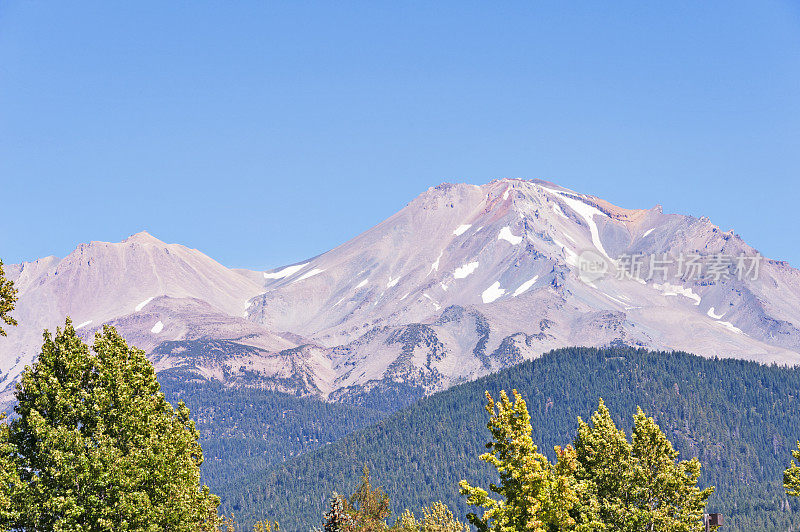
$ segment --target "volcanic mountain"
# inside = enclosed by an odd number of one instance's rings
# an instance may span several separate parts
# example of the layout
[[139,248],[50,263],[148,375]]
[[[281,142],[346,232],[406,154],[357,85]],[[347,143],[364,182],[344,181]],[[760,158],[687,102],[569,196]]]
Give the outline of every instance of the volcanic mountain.
[[119,243],[93,242],[81,245],[65,258],[48,257],[33,262],[7,266],[7,273],[19,291],[19,302],[13,314],[21,326],[9,328],[7,338],[0,340],[0,368],[3,388],[0,401],[7,401],[13,391],[13,384],[25,366],[31,363],[41,347],[43,329],[53,332],[69,316],[77,330],[88,339],[106,323],[114,324],[129,342],[149,352],[165,341],[226,338],[236,340],[247,338],[248,343],[268,351],[278,351],[297,345],[293,341],[274,335],[241,316],[248,299],[260,293],[263,289],[246,274],[228,269],[198,251],[174,244],[165,244],[143,231]]
[[81,246],[65,259],[48,258],[7,268],[21,292],[16,316],[21,325],[0,341],[0,369],[6,390],[36,353],[43,327],[53,328],[69,314],[87,335],[103,323],[114,323],[130,341],[148,351],[159,369],[185,368],[198,378],[214,378],[235,386],[257,386],[357,403],[370,394],[391,392],[416,397],[466,381],[559,347],[625,345],[689,351],[704,356],[733,357],[785,364],[800,363],[800,273],[784,262],[766,259],[732,232],[724,232],[705,218],[663,213],[661,207],[631,211],[548,182],[503,179],[485,185],[443,184],[428,190],[386,221],[323,255],[261,273],[227,269],[197,251],[140,234],[118,244],[95,242]]

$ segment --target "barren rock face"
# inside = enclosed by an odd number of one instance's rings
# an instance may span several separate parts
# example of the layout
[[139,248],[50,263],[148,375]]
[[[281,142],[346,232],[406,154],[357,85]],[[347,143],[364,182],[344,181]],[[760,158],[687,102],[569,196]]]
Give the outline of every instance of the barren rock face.
[[37,353],[42,328],[55,328],[68,315],[88,333],[106,322],[115,324],[129,340],[152,353],[160,370],[186,366],[202,377],[219,379],[232,385],[259,386],[356,402],[362,394],[394,388],[427,394],[564,346],[632,345],[660,349],[679,349],[705,356],[734,357],[793,364],[800,360],[800,273],[786,264],[762,258],[735,234],[723,232],[708,220],[662,213],[661,208],[630,210],[541,181],[500,180],[482,186],[445,184],[428,190],[386,221],[323,255],[262,273],[229,270],[197,251],[138,234],[119,244],[97,243],[82,245],[64,260],[50,258],[7,268],[20,289],[19,326],[0,342],[0,368],[6,389]]

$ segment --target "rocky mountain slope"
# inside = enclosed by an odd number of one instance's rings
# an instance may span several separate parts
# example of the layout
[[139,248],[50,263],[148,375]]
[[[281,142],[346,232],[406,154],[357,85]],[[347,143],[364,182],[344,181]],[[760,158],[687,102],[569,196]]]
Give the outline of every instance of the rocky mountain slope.
[[428,190],[391,218],[328,253],[266,274],[265,291],[248,310],[248,318],[274,330],[292,330],[328,348],[337,379],[320,386],[338,397],[372,387],[401,383],[430,392],[536,356],[555,347],[623,344],[660,349],[680,349],[707,356],[733,357],[792,364],[800,360],[800,274],[785,263],[765,259],[733,233],[722,231],[708,220],[663,213],[659,206],[649,210],[629,210],[541,181],[501,180],[482,186],[445,184]]
[[0,369],[7,387],[35,354],[42,327],[54,327],[68,314],[88,334],[105,321],[117,325],[128,339],[150,352],[159,369],[177,366],[194,368],[199,377],[359,403],[378,393],[426,394],[504,368],[557,347],[627,345],[788,364],[800,362],[800,273],[783,262],[766,259],[732,232],[723,232],[707,219],[663,213],[660,207],[630,211],[544,181],[500,180],[484,185],[446,184],[431,188],[389,219],[335,249],[314,258],[261,273],[228,269],[198,252],[141,233],[119,244],[97,243],[83,245],[64,260],[49,258],[8,268],[21,291],[17,317],[22,325],[0,344]]
[[247,300],[261,292],[262,288],[245,275],[226,268],[198,251],[175,244],[166,244],[146,233],[139,233],[119,243],[94,242],[83,244],[62,260],[52,257],[8,267],[7,272],[19,291],[19,302],[14,314],[21,326],[8,329],[9,336],[0,341],[0,369],[2,376],[0,400],[7,401],[13,391],[13,383],[26,365],[31,363],[40,348],[42,331],[64,325],[65,317],[70,316],[75,327],[88,339],[105,323],[113,324],[122,332],[128,341],[150,352],[164,341],[208,338],[245,339],[247,343],[273,352],[295,346],[295,342],[273,334],[242,317]]

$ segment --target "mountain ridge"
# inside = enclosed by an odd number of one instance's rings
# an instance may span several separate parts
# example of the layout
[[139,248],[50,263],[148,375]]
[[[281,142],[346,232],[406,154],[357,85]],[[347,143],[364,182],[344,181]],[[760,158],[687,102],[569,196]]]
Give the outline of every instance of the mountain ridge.
[[[254,386],[301,395],[358,403],[375,392],[429,394],[562,347],[623,345],[789,364],[800,363],[800,273],[784,262],[764,258],[732,231],[724,232],[707,218],[665,213],[659,204],[649,209],[629,209],[540,180],[501,179],[482,185],[444,183],[428,189],[384,221],[325,253],[263,272],[227,268],[197,250],[163,242],[143,230],[118,243],[94,242],[77,246],[66,258],[49,257],[6,268],[21,291],[17,317],[21,324],[0,344],[1,400],[8,398],[21,369],[36,357],[42,329],[58,327],[69,314],[87,339],[104,323],[115,324],[127,339],[154,355],[164,342],[184,342],[183,349],[159,358],[157,368],[184,367],[233,386]],[[662,256],[676,259],[648,279],[626,271],[623,262],[638,255],[650,262]],[[214,340],[252,347],[212,358],[193,356],[192,350]],[[708,272],[720,256],[732,260],[713,275],[690,276],[684,258],[696,255]],[[734,261],[759,258],[755,278],[744,277]]]

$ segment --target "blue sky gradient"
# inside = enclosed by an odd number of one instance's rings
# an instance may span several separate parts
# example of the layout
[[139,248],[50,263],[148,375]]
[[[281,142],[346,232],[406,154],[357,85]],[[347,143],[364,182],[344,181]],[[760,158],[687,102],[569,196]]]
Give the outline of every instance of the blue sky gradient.
[[388,217],[429,187],[444,181],[482,183],[501,177],[543,178],[628,208],[648,208],[660,202],[666,211],[708,216],[724,230],[733,229],[766,255],[800,265],[800,191],[800,9],[796,2],[613,2],[538,3],[528,2],[38,2],[9,0],[0,3],[0,255],[6,263],[69,253],[78,243],[93,240],[117,241],[143,229],[164,240],[198,248],[228,266],[265,269],[300,260],[332,248]]

